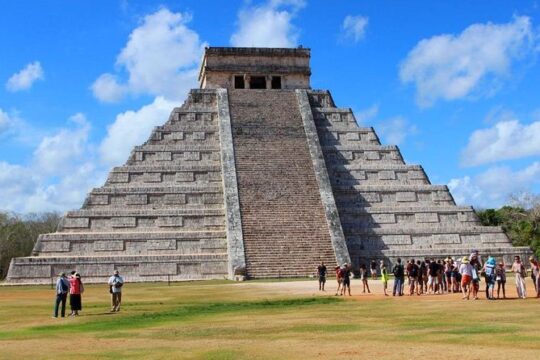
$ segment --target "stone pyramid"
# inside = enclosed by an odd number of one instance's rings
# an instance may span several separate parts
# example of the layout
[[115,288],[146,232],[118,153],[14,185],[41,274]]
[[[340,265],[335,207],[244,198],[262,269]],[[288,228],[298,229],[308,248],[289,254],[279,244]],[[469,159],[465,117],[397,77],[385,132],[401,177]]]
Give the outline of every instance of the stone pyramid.
[[392,263],[396,257],[431,257],[462,256],[474,249],[510,260],[515,254],[528,255],[531,249],[513,247],[500,228],[481,226],[473,209],[456,205],[446,186],[432,185],[421,166],[405,164],[397,146],[382,146],[374,129],[358,127],[351,109],[336,107],[329,92],[310,90],[310,49],[236,48],[206,48],[199,77],[202,89],[192,90],[182,106],[174,109],[165,124],[154,129],[147,142],[134,148],[125,165],[112,169],[104,186],[92,190],[80,210],[67,212],[56,233],[40,235],[31,257],[12,259],[7,283],[48,283],[58,272],[76,269],[90,282],[103,282],[116,268],[130,281],[153,281],[233,278],[236,273],[253,278],[311,276],[321,259],[330,265],[353,262],[354,267],[378,258]]

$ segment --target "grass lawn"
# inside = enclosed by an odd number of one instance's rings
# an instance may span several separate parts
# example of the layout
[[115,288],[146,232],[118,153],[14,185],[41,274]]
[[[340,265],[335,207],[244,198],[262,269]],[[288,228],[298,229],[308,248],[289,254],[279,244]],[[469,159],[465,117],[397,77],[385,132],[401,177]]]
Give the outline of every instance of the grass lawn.
[[[104,285],[87,285],[83,298],[83,313],[79,318],[51,319],[54,293],[48,286],[16,287],[0,287],[0,359],[44,358],[109,359],[137,358],[176,359],[322,359],[389,358],[410,359],[419,356],[477,359],[505,359],[520,358],[537,359],[540,353],[540,299],[488,301],[462,301],[459,295],[435,295],[418,297],[384,298],[378,282],[372,282],[372,288],[378,295],[359,294],[360,284],[353,279],[353,297],[334,297],[332,290],[325,294],[318,293],[316,281],[231,283],[223,281],[164,284],[127,284],[124,288],[122,312],[110,314],[108,287]],[[510,296],[515,296],[512,278],[507,285]],[[334,282],[328,282],[327,287],[334,291]],[[528,288],[531,296],[533,287],[529,281]]]

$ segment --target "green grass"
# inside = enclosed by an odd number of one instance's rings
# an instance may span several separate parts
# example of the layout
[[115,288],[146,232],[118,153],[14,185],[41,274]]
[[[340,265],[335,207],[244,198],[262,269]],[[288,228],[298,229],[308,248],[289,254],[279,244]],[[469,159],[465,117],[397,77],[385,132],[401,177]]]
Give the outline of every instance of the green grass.
[[[86,359],[149,359],[266,359],[311,358],[332,359],[367,357],[403,359],[432,353],[463,352],[474,358],[482,358],[486,348],[490,349],[490,359],[521,358],[535,358],[540,350],[540,334],[537,329],[537,320],[540,316],[540,302],[535,299],[504,301],[462,301],[458,295],[392,298],[362,296],[341,298],[330,295],[323,296],[315,290],[316,282],[256,282],[239,284],[221,281],[168,284],[127,284],[121,313],[110,314],[108,288],[102,285],[87,285],[83,300],[83,316],[76,318],[50,319],[55,292],[46,287],[0,287],[0,359],[27,358],[58,358],[72,355],[69,342],[74,340],[78,349],[77,358]],[[353,281],[353,290],[359,288]]]

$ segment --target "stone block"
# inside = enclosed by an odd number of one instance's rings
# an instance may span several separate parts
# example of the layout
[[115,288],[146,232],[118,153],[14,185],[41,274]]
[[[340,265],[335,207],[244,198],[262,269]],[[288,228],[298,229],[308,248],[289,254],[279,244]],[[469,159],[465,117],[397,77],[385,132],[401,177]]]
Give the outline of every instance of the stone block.
[[387,224],[394,223],[396,222],[395,215],[393,214],[372,214],[373,223],[376,224]]
[[479,234],[474,234],[470,235],[462,234],[461,236],[460,234],[461,242],[462,244],[472,246],[478,246],[481,242],[481,235]]
[[124,249],[124,242],[120,240],[103,240],[99,241],[95,241],[94,244],[94,251],[98,252],[103,251],[123,251]]
[[416,202],[417,200],[416,193],[414,192],[396,192],[396,201],[399,202]]
[[163,197],[163,203],[167,205],[179,205],[186,204],[186,195],[184,194],[165,194]]
[[380,194],[376,192],[362,192],[358,195],[360,195],[361,200],[363,200],[362,202],[372,203],[375,202],[380,202],[381,200]]
[[186,161],[200,161],[201,159],[201,153],[199,152],[184,152],[183,155],[183,160]]
[[187,263],[183,264],[178,264],[177,269],[177,273],[184,279],[193,279],[200,278],[201,274],[201,264],[199,263]]
[[156,222],[158,227],[182,227],[184,223],[183,222],[183,218],[178,216],[169,216],[167,217],[159,217]]
[[223,226],[224,224],[224,220],[222,217],[212,216],[214,217],[205,216],[203,222],[204,226]]
[[179,131],[175,131],[168,134],[167,138],[169,138],[171,140],[184,140],[184,132]]
[[111,227],[116,228],[129,228],[136,227],[137,225],[137,219],[134,217],[112,217],[110,221]]
[[223,198],[221,194],[211,193],[205,193],[207,194],[203,194],[203,204],[223,204]]
[[155,183],[162,182],[162,174],[160,173],[144,173],[142,177],[141,176],[141,181],[147,183]]
[[360,141],[360,133],[358,132],[350,132],[345,134],[345,139],[349,141]]
[[435,245],[455,244],[459,244],[461,243],[461,239],[459,235],[460,234],[433,234],[432,237],[432,243]]
[[484,233],[480,234],[481,241],[483,244],[498,243],[508,243],[509,241],[508,237],[503,233],[499,233]]
[[141,263],[139,266],[139,275],[144,276],[175,275],[178,273],[177,268],[177,263]]
[[90,204],[93,205],[108,205],[109,203],[109,196],[107,195],[90,195]]
[[150,250],[176,250],[177,248],[177,241],[173,239],[168,239],[166,240],[148,240],[147,243],[147,249]]
[[416,213],[415,215],[415,219],[417,223],[437,223],[439,222],[439,218],[437,213]]
[[171,161],[172,159],[172,153],[170,152],[157,152],[153,154],[152,159],[155,161]]
[[412,244],[411,236],[409,235],[383,235],[382,237],[382,241],[387,245],[408,245]]
[[44,241],[40,243],[42,247],[41,250],[43,252],[68,252],[71,250],[70,247],[70,242],[68,241]]
[[193,140],[204,140],[206,139],[206,135],[205,132],[193,132],[192,137]]
[[194,172],[177,172],[175,175],[175,181],[178,182],[191,182],[195,181],[195,179]]
[[81,217],[74,218],[72,217],[65,217],[63,220],[62,226],[65,228],[88,228],[90,224],[90,222],[89,218]]
[[379,180],[395,180],[396,178],[396,174],[394,171],[388,170],[383,170],[378,172],[378,176]]
[[365,155],[366,160],[380,160],[381,157],[379,152],[377,151],[367,151],[366,150]]
[[109,174],[108,181],[111,183],[128,183],[129,181],[129,173],[125,172],[112,172]]
[[130,194],[125,197],[127,206],[128,205],[146,205],[148,202],[148,196],[145,194]]
[[353,151],[341,151],[339,154],[340,157],[347,160],[353,160],[354,158],[354,156]]
[[80,273],[83,278],[86,277],[103,277],[103,282],[106,282],[111,275],[113,274],[114,270],[114,265],[111,263],[107,264],[83,264],[77,265],[75,270]]
[[453,199],[448,191],[435,191],[433,192],[432,193],[432,199],[435,201],[449,201]]
[[202,274],[222,274],[227,272],[227,268],[226,263],[222,262],[204,262],[202,263],[201,264],[201,270]]
[[135,154],[135,160],[138,161],[143,161],[144,159],[144,153],[140,151],[136,151]]
[[366,178],[366,172],[361,170],[351,170],[350,173],[353,179],[361,180],[365,180]]
[[37,278],[45,278],[56,277],[57,273],[52,270],[50,265],[43,264],[35,265],[22,265],[14,266],[10,267],[10,276],[13,278],[30,278],[28,279]]

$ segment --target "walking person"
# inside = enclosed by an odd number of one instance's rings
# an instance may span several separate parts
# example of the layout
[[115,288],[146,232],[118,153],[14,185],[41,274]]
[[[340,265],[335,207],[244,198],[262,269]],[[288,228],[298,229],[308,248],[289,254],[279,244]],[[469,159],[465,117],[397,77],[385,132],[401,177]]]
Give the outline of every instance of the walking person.
[[319,291],[325,291],[325,286],[327,271],[327,269],[324,263],[325,262],[321,262],[317,269],[319,285]]
[[63,271],[62,273],[60,273],[56,283],[56,294],[54,312],[53,318],[58,318],[59,307],[61,303],[61,317],[65,317],[65,312],[67,296],[70,286],[68,279],[67,280],[66,275]]
[[497,268],[495,272],[496,276],[497,288],[497,299],[501,298],[500,297],[500,291],[502,287],[503,297],[505,300],[506,298],[505,292],[506,276],[506,271],[504,263],[501,262]]
[[525,266],[521,262],[520,256],[515,256],[513,265],[512,266],[512,270],[514,273],[517,293],[519,298],[526,299],[526,289],[525,280],[527,273]]
[[80,311],[82,311],[82,298],[81,296],[84,291],[84,289],[81,278],[80,274],[76,273],[69,278],[70,287],[69,291],[70,297],[70,303],[71,311],[70,316],[78,316]]
[[124,280],[119,274],[118,270],[115,270],[113,274],[108,281],[108,285],[110,286],[111,300],[112,305],[111,312],[119,312],[122,298],[122,288],[124,284]]
[[404,272],[404,267],[401,263],[401,258],[397,258],[397,262],[392,271],[394,275],[394,279],[393,296],[396,296],[396,292],[398,296],[403,296],[403,290],[404,276],[405,270]]
[[363,288],[362,294],[363,293],[365,293],[367,288],[367,292],[370,293],[370,291],[368,281],[368,277],[367,268],[365,264],[361,264],[360,267],[360,278],[362,282]]
[[380,263],[381,275],[381,279],[383,286],[384,294],[385,296],[389,296],[387,292],[388,282],[389,279],[388,272],[383,260],[381,260]]
[[536,293],[536,297],[540,299],[540,263],[535,258],[531,257],[530,256],[531,270],[533,276],[534,274],[534,281]]
[[341,291],[343,279],[343,273],[341,268],[339,267],[341,266],[337,266],[336,265],[335,270],[337,285],[337,289],[335,294],[336,296],[341,295]]
[[473,268],[469,261],[468,257],[464,257],[462,260],[459,271],[461,275],[462,280],[461,281],[461,287],[463,295],[463,300],[469,300],[471,291],[472,276],[473,272]]
[[374,260],[372,260],[370,266],[371,276],[373,280],[376,280],[377,276],[377,262]]

